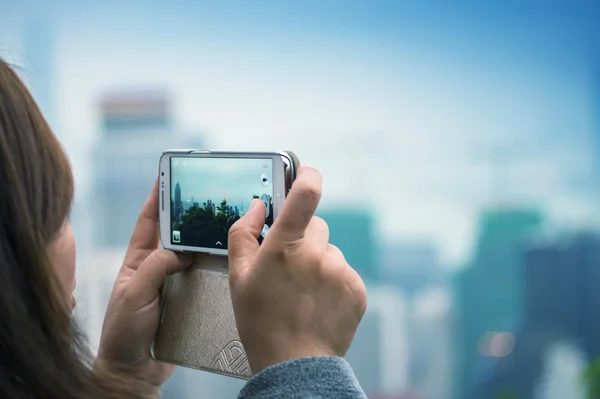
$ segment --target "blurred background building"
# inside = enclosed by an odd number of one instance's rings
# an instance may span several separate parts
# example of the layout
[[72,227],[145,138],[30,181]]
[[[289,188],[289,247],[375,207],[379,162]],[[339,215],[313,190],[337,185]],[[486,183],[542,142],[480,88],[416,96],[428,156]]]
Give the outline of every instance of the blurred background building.
[[[368,284],[369,307],[347,357],[370,398],[418,399],[514,398],[525,399],[584,398],[580,377],[600,352],[600,267],[598,156],[600,86],[599,5],[590,2],[544,3],[504,1],[496,4],[465,1],[446,6],[425,3],[304,1],[299,7],[283,2],[164,4],[107,1],[87,6],[68,0],[60,2],[5,2],[0,13],[0,55],[17,67],[72,160],[77,188],[71,220],[78,240],[77,314],[90,337],[91,346],[97,347],[105,308],[138,213],[153,184],[161,152],[166,148],[198,147],[294,150],[304,162],[317,166],[324,175],[324,196],[318,214],[329,223],[332,243],[338,246]],[[180,367],[164,389],[164,398],[234,398],[244,382]]]
[[357,333],[355,341],[347,355],[347,359],[353,367],[368,397],[380,395],[396,395],[404,393],[408,388],[408,337],[406,333],[407,311],[406,303],[393,286],[381,285],[367,288],[369,293],[369,306]]
[[25,74],[25,80],[37,102],[39,107],[43,110],[45,118],[53,129],[58,132],[60,131],[60,125],[58,124],[57,105],[58,95],[55,89],[56,81],[56,41],[55,32],[47,21],[32,21],[23,27],[23,51]]
[[376,261],[379,249],[375,237],[375,233],[374,218],[369,209],[325,209],[317,211],[317,215],[327,221],[330,231],[330,242],[338,247],[344,254],[347,260],[367,282],[379,282],[381,277],[378,265]]
[[[490,397],[508,389],[520,397],[531,397],[544,394],[549,396],[550,386],[558,393],[564,389],[575,390],[572,397],[580,397],[583,393],[582,379],[586,364],[600,356],[600,350],[597,337],[600,332],[600,324],[594,315],[599,311],[600,301],[597,286],[600,282],[600,274],[597,267],[600,257],[600,239],[594,234],[582,232],[574,235],[567,235],[540,242],[529,243],[523,248],[521,269],[524,295],[522,306],[522,315],[511,351],[504,350],[489,358],[487,373],[472,385],[470,392],[474,392],[474,397]],[[558,363],[558,359],[563,359],[563,363]]]
[[94,248],[122,247],[127,245],[140,210],[149,193],[158,174],[158,161],[163,151],[169,148],[175,143],[180,143],[178,147],[201,148],[204,144],[201,138],[188,139],[175,130],[172,111],[172,102],[168,94],[162,90],[137,89],[108,93],[102,96],[99,106],[101,136],[93,148],[93,187],[89,197],[95,204],[95,217]]
[[539,212],[515,209],[489,210],[482,215],[475,252],[470,266],[457,276],[455,292],[456,298],[456,338],[455,355],[458,361],[457,366],[454,370],[456,385],[456,397],[470,398],[473,387],[481,381],[487,379],[496,358],[506,357],[513,349],[515,336],[522,319],[524,301],[521,254],[524,248],[524,242],[541,224],[542,218]]

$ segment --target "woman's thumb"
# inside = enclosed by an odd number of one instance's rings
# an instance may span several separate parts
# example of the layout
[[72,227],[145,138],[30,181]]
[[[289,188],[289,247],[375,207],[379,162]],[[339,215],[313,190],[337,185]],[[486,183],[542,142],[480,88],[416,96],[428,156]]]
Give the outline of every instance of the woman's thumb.
[[234,224],[229,230],[228,245],[228,251],[230,274],[236,274],[240,273],[249,266],[259,248],[258,238],[264,226],[265,222],[266,209],[263,201],[259,199],[253,199],[247,212],[238,220]]

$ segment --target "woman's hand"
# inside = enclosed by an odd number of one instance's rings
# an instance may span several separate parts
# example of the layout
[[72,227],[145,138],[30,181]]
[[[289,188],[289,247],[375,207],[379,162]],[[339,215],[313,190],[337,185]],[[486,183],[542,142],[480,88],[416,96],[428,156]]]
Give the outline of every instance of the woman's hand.
[[150,347],[159,324],[159,298],[160,290],[168,275],[181,271],[192,264],[192,257],[187,254],[180,254],[158,248],[159,244],[159,224],[158,181],[156,181],[151,193],[144,206],[136,224],[125,258],[114,285],[104,322],[97,361],[102,366],[115,371],[126,371],[147,382],[158,389],[174,373],[174,366],[157,362],[150,357]]
[[257,239],[264,225],[265,209],[263,201],[255,200],[247,214],[230,229],[229,240],[230,287],[237,325],[253,374],[257,373],[269,366],[296,358],[319,356],[344,356],[350,345],[367,305],[365,286],[358,274],[349,266],[340,250],[329,243],[329,228],[322,219],[313,216],[321,197],[321,176],[315,169],[303,165],[298,172],[298,176],[269,234],[260,247]]

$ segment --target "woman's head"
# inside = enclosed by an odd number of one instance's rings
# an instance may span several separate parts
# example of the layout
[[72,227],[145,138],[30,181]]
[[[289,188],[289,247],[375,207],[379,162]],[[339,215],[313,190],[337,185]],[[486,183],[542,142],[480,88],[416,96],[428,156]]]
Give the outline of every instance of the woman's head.
[[[1,247],[3,255],[17,260],[21,252],[41,251],[36,256],[42,256],[42,250],[47,248],[47,254],[67,302],[71,306],[74,286],[75,249],[70,226],[67,219],[73,196],[73,178],[68,160],[57,139],[52,132],[26,88],[15,72],[5,62],[0,62],[0,188],[2,192],[0,207],[0,219],[2,223]],[[45,262],[40,265],[20,265],[9,263],[2,266],[10,268],[15,267],[19,270],[2,270],[6,272],[29,274],[30,279],[37,279],[49,272],[41,267]]]
[[41,397],[50,398],[123,398],[136,397],[143,392],[144,383],[132,381],[105,369],[92,371],[92,361],[87,344],[71,319],[73,300],[75,256],[74,240],[68,218],[74,191],[72,174],[68,159],[25,86],[11,67],[0,59],[0,310],[0,397],[21,398]]
[[26,88],[15,72],[0,59],[0,276],[2,283],[0,293],[0,397],[24,397],[23,389],[37,393],[68,393],[70,384],[57,378],[58,370],[54,358],[64,362],[64,370],[76,369],[78,360],[74,353],[73,328],[70,318],[74,280],[74,245],[67,219],[73,195],[73,178],[69,163],[62,149]]

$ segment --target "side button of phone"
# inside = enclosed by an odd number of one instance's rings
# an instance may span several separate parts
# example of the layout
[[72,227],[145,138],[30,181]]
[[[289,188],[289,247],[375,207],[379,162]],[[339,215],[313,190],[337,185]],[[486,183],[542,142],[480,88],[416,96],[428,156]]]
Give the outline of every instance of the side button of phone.
[[283,204],[283,198],[281,194],[277,194],[276,199],[277,208],[278,212],[282,210],[281,209]]

